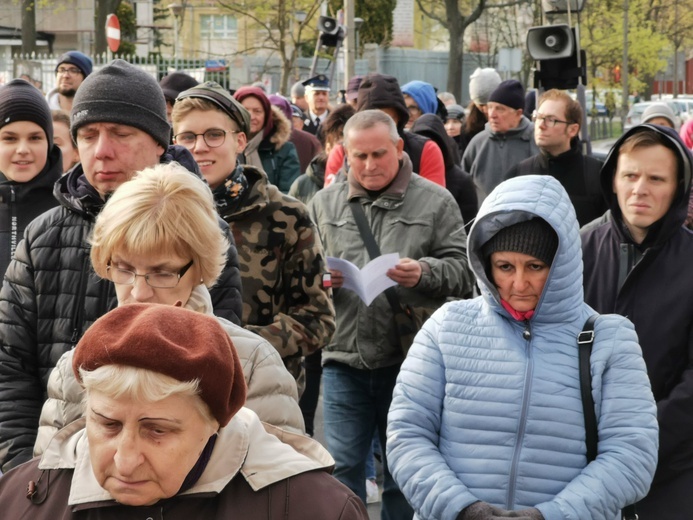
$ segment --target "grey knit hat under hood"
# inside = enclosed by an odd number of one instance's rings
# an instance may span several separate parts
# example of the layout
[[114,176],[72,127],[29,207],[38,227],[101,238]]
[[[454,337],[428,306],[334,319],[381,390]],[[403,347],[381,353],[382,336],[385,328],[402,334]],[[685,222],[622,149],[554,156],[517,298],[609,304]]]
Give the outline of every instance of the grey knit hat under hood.
[[87,124],[104,122],[127,125],[140,129],[150,135],[155,141],[166,149],[170,143],[170,126],[167,120],[165,97],[161,88],[153,76],[141,69],[121,59],[116,59],[100,70],[88,76],[82,83],[75,96],[71,116],[71,132],[75,140],[79,128]]
[[500,251],[516,252],[528,255],[538,259],[550,266],[557,250],[558,244],[558,236],[550,224],[541,218],[533,218],[533,219],[515,224],[502,229],[497,233],[482,246],[482,253],[485,258],[489,258],[492,253]]

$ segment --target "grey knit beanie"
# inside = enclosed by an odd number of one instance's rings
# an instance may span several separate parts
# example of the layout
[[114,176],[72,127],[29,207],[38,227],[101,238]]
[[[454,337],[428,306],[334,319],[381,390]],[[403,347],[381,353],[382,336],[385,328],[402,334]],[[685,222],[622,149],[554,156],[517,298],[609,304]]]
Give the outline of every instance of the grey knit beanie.
[[558,236],[552,227],[544,220],[540,218],[533,219],[515,224],[502,229],[497,233],[482,246],[482,254],[485,259],[489,258],[492,253],[500,251],[519,252],[536,258],[551,266],[558,246]]
[[83,82],[75,95],[71,115],[71,132],[75,140],[79,128],[87,124],[104,122],[127,125],[137,128],[152,136],[154,140],[166,149],[170,142],[170,126],[167,120],[165,97],[162,90],[154,77],[143,70],[121,59],[116,59],[100,70],[88,76]]
[[502,81],[498,72],[492,68],[477,68],[470,77],[469,88],[470,99],[476,104],[481,105],[486,105],[490,95]]
[[27,121],[35,123],[42,128],[46,135],[49,152],[53,144],[53,123],[50,109],[45,99],[37,88],[22,79],[15,79],[0,88],[0,128],[12,123],[20,121]]

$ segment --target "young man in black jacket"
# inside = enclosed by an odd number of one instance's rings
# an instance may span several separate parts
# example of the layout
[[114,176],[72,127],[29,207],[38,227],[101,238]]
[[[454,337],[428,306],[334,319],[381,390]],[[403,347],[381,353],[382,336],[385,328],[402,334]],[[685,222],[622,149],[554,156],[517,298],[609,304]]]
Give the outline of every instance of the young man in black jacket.
[[562,90],[552,89],[541,95],[536,113],[531,115],[534,122],[534,140],[541,152],[512,167],[505,175],[505,179],[522,175],[535,174],[550,175],[558,180],[566,190],[575,209],[579,224],[582,226],[603,215],[607,208],[606,202],[601,192],[599,174],[602,165],[597,159],[583,154],[578,136],[580,131],[582,116],[581,105]]
[[[50,371],[62,354],[74,347],[89,325],[116,305],[115,294],[111,283],[99,279],[91,270],[89,258],[89,238],[94,221],[109,195],[138,171],[161,162],[177,161],[199,176],[194,160],[188,151],[181,147],[169,146],[170,132],[163,92],[152,75],[122,60],[115,61],[87,77],[75,96],[71,118],[71,133],[79,148],[81,162],[55,184],[54,193],[59,205],[36,218],[28,227],[7,270],[0,296],[0,448],[0,469],[4,472],[31,458],[41,409],[46,397],[46,386]],[[228,262],[218,286],[211,291],[216,314],[239,324],[242,310],[237,253],[234,245],[229,249]]]
[[640,518],[689,519],[693,501],[693,395],[693,277],[689,268],[693,254],[693,234],[683,227],[687,212],[693,166],[693,157],[674,130],[657,125],[643,124],[630,129],[614,145],[601,171],[601,185],[611,211],[610,218],[582,230],[585,301],[600,313],[616,313],[626,316],[633,322],[640,341],[658,411],[660,433],[659,460],[656,475],[648,496],[638,504]]

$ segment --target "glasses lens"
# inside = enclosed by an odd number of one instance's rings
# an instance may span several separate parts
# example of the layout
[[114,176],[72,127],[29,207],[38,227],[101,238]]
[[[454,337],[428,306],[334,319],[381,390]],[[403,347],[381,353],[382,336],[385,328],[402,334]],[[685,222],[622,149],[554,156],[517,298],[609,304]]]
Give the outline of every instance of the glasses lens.
[[196,140],[196,135],[191,132],[186,132],[184,133],[180,133],[175,136],[176,143],[183,146],[187,148],[193,148],[195,144]]
[[172,288],[176,286],[178,282],[178,275],[172,273],[164,272],[158,273],[151,273],[147,274],[147,282],[151,287],[160,288]]
[[111,279],[114,283],[128,285],[133,283],[135,278],[135,273],[131,272],[131,271],[115,268],[111,266],[107,267]]
[[216,147],[220,146],[224,143],[226,132],[222,130],[216,129],[212,129],[205,132],[203,137],[207,145],[211,147]]

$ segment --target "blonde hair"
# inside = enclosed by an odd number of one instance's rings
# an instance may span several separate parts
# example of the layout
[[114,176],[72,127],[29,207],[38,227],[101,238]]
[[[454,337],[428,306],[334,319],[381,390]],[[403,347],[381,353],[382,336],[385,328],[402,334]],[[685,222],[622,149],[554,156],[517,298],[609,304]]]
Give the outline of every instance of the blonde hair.
[[198,269],[203,283],[209,288],[213,285],[225,266],[229,243],[220,227],[211,190],[203,181],[177,163],[168,163],[141,170],[132,180],[121,185],[109,199],[97,218],[91,238],[91,261],[96,273],[103,278],[107,278],[107,267],[114,252],[120,251],[144,256],[169,252],[184,258],[191,258]]
[[127,398],[140,402],[157,402],[172,396],[192,397],[194,405],[204,420],[218,428],[218,422],[211,413],[209,407],[199,395],[199,379],[183,382],[177,380],[167,375],[141,368],[121,365],[104,365],[92,371],[79,368],[80,377],[88,399],[90,392],[95,391],[103,394],[112,399]]
[[234,130],[239,130],[239,128],[235,121],[223,110],[215,103],[206,99],[191,97],[187,97],[175,102],[171,115],[171,120],[174,128],[191,112],[196,110],[205,111],[209,111],[214,110],[228,116]]

